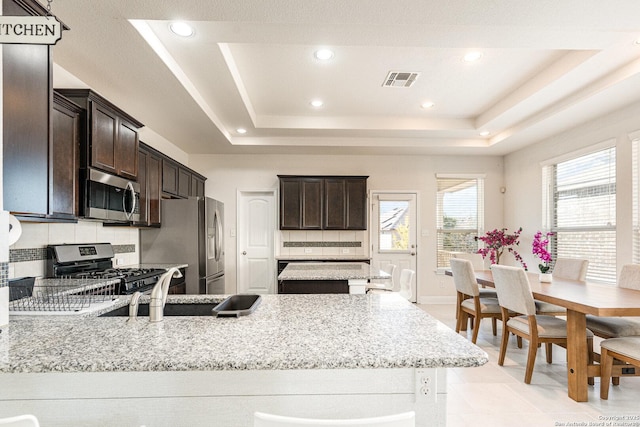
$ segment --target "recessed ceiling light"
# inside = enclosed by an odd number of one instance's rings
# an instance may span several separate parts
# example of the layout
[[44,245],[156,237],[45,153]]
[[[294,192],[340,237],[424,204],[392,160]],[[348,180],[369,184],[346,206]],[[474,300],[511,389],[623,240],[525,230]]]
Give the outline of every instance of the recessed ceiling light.
[[483,131],[479,133],[479,135],[485,137],[490,135],[490,132],[488,131]]
[[193,35],[195,31],[194,30],[190,25],[184,22],[172,22],[169,26],[170,29],[173,33],[182,37],[189,37]]
[[236,129],[237,133],[242,134],[246,134],[247,132],[248,131],[244,128],[238,128]]
[[640,45],[640,37],[636,39],[635,42],[636,45]]
[[334,56],[334,52],[328,49],[319,49],[321,50],[317,50],[314,54],[315,58],[319,60],[329,60],[333,58]]
[[435,104],[434,103],[430,101],[427,101],[421,104],[421,108],[426,109],[432,108]]
[[469,62],[473,62],[479,60],[482,56],[483,55],[482,52],[476,51],[471,51],[473,52],[468,52],[464,57],[464,61]]
[[312,100],[310,103],[313,107],[318,108],[323,106],[324,104],[322,100],[315,99],[317,100]]

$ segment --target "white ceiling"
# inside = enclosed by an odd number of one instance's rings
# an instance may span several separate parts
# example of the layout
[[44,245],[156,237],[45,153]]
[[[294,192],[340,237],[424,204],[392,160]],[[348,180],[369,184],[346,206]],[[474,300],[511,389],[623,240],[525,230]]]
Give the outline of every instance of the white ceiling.
[[[53,61],[189,154],[208,153],[476,154],[481,155],[502,155],[626,105],[640,101],[640,43],[640,0],[561,0],[341,0],[53,0],[52,10],[70,29],[55,47]],[[390,71],[420,72],[419,77],[411,88],[386,88],[381,86]],[[168,24],[174,20],[188,20],[195,28],[195,36],[180,39],[169,31]],[[319,47],[330,47],[336,54],[330,62],[317,61],[313,55]],[[482,50],[483,58],[470,64],[461,59],[470,50]],[[321,97],[325,106],[315,109],[308,102]],[[436,105],[425,110],[419,106],[427,99]],[[235,132],[240,126],[249,130],[244,136]],[[486,138],[478,134],[483,130],[491,132]]]

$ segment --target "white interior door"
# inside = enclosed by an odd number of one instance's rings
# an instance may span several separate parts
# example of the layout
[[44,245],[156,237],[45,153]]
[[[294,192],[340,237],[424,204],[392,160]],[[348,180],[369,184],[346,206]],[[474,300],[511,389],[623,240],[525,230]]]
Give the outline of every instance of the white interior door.
[[412,287],[412,301],[416,302],[417,292],[417,220],[417,196],[415,192],[400,193],[378,192],[372,192],[371,238],[372,250],[372,265],[382,268],[389,264],[396,265],[394,276],[395,290],[399,292],[400,286],[399,279],[402,269],[410,269],[416,272],[414,276]]
[[265,191],[240,191],[238,195],[237,260],[237,293],[253,293],[257,294],[276,293],[276,265],[274,252],[275,214],[275,190]]

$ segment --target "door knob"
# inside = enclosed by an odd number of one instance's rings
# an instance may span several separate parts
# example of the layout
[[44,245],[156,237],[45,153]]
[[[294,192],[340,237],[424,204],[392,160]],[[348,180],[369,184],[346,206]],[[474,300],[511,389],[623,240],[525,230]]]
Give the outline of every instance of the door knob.
[[243,250],[242,255],[246,255],[247,253],[248,252],[244,251]]

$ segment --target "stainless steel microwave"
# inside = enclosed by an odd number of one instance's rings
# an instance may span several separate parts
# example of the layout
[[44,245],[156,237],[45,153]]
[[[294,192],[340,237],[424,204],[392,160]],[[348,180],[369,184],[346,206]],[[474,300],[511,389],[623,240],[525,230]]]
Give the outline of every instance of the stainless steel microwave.
[[139,184],[120,177],[89,168],[87,171],[87,178],[85,182],[84,197],[84,218],[98,219],[109,222],[134,222],[139,221],[140,216],[139,211]]

